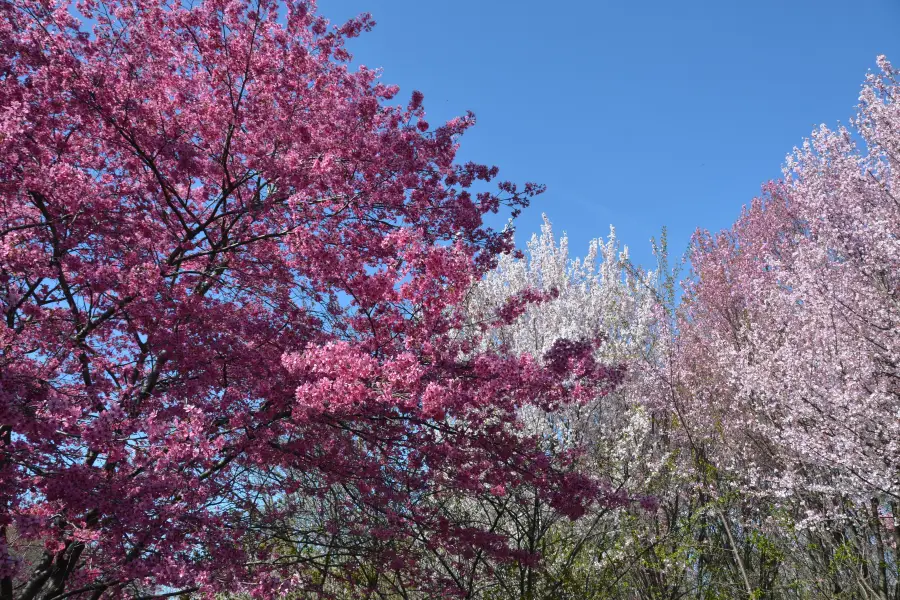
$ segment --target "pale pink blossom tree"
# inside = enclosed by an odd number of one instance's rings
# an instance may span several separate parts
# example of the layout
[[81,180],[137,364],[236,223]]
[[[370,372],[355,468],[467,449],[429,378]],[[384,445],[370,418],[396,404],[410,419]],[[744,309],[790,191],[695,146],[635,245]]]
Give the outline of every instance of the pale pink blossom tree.
[[731,536],[759,529],[784,542],[788,552],[817,554],[813,571],[833,597],[895,597],[897,577],[893,533],[882,527],[888,513],[897,518],[900,495],[900,179],[900,86],[895,69],[881,56],[879,73],[870,75],[862,89],[858,114],[851,129],[821,127],[787,158],[783,181],[768,185],[727,232],[696,234],[690,256],[694,276],[687,281],[683,311],[674,336],[673,356],[657,396],[676,414],[686,441],[700,461],[703,483],[711,497],[742,496],[741,509],[716,513]]
[[716,235],[698,234],[691,258],[696,277],[688,287],[689,313],[681,334],[689,352],[716,366],[705,368],[716,387],[696,386],[706,394],[702,402],[714,409],[706,415],[720,417],[730,442],[753,446],[752,456],[772,459],[753,464],[752,478],[783,493],[810,487],[863,497],[877,493],[900,499],[900,237],[900,203],[897,190],[900,108],[895,70],[882,58],[883,73],[870,76],[862,91],[859,117],[854,121],[859,138],[843,127],[833,132],[823,126],[787,159],[784,183],[769,185],[764,196],[747,208],[732,230]]

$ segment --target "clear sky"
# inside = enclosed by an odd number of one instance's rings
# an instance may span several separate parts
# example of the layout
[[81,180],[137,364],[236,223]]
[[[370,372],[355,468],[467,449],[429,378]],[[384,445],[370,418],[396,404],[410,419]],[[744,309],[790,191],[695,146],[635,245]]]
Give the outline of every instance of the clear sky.
[[519,219],[517,238],[520,245],[539,227],[541,212],[547,213],[557,231],[568,231],[572,253],[583,255],[588,239],[606,234],[611,223],[639,261],[650,262],[648,239],[668,225],[672,254],[681,255],[695,228],[718,229],[729,226],[765,180],[779,177],[784,156],[819,123],[833,124],[852,118],[863,78],[881,53],[900,65],[900,0],[654,0],[650,1],[568,0],[319,0],[319,13],[337,22],[367,10],[378,23],[375,30],[350,43],[357,62],[383,69],[383,82],[399,84],[403,101],[414,88],[424,92],[429,123],[435,124],[471,108],[479,122],[462,140],[462,158],[498,165],[503,179],[544,182],[549,188]]

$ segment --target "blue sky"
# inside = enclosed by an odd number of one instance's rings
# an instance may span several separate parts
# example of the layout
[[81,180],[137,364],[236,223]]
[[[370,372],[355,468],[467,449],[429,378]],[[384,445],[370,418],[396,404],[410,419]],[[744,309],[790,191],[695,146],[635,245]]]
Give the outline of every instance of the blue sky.
[[477,113],[478,125],[463,137],[461,158],[499,165],[503,179],[544,182],[549,188],[519,219],[517,239],[520,245],[539,227],[542,211],[549,215],[557,231],[568,231],[572,252],[583,255],[588,239],[606,234],[611,223],[639,262],[650,262],[649,238],[668,226],[672,253],[680,256],[696,227],[718,229],[729,226],[765,180],[778,177],[785,155],[819,123],[833,124],[852,118],[862,80],[880,53],[900,65],[900,0],[807,0],[597,1],[559,0],[555,2],[483,0],[319,0],[319,13],[337,22],[368,10],[378,23],[375,30],[350,43],[357,62],[384,69],[383,81],[400,85],[404,101],[413,89],[424,91],[429,123],[435,124],[470,109]]

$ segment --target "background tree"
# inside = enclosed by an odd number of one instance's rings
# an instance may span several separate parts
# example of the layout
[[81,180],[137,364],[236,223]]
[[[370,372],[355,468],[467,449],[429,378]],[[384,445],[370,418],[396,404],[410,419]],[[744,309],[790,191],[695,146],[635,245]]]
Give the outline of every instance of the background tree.
[[898,113],[896,72],[882,56],[880,74],[870,75],[862,90],[854,131],[822,127],[787,159],[784,182],[769,185],[728,232],[696,235],[691,254],[694,276],[689,280],[679,329],[676,366],[670,371],[670,403],[683,419],[685,434],[693,434],[692,449],[710,474],[705,484],[709,494],[724,499],[737,494],[742,498],[716,514],[737,545],[752,549],[754,540],[767,539],[780,576],[772,582],[773,564],[734,547],[735,561],[750,592],[771,596],[790,593],[806,597],[897,598],[896,528],[898,483],[898,416],[900,409],[900,310],[898,286],[900,267],[900,207],[896,190]]

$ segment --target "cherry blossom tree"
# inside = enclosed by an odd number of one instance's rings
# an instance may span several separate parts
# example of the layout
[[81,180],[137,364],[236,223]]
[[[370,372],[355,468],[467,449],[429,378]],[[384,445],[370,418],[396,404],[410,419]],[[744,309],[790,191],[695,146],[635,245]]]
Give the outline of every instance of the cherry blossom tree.
[[882,58],[883,74],[870,76],[862,91],[859,117],[855,121],[859,142],[849,130],[821,128],[787,160],[784,183],[773,185],[745,211],[732,230],[715,236],[698,234],[691,259],[697,276],[690,286],[690,313],[683,336],[705,360],[715,361],[715,387],[704,386],[710,402],[741,418],[722,420],[732,441],[745,440],[752,446],[756,469],[751,477],[776,491],[788,492],[813,487],[864,498],[877,493],[899,499],[900,413],[900,305],[897,300],[900,268],[900,203],[897,199],[897,134],[900,116],[896,71]]
[[422,94],[414,91],[406,107],[389,104],[399,91],[366,66],[351,70],[344,42],[373,26],[368,15],[331,27],[310,2],[125,0],[66,2],[13,0],[0,5],[0,376],[0,598],[21,600],[113,596],[149,597],[199,592],[326,593],[329,579],[374,590],[379,573],[395,573],[394,585],[426,590],[434,596],[460,594],[459,582],[423,570],[411,541],[418,534],[451,556],[477,551],[484,561],[516,560],[505,537],[475,523],[450,521],[437,509],[443,498],[527,487],[565,516],[577,518],[597,495],[597,485],[573,469],[565,451],[553,458],[521,427],[519,415],[526,404],[546,410],[586,400],[609,385],[609,375],[586,346],[561,342],[546,346],[546,360],[488,349],[478,341],[512,317],[506,309],[484,322],[476,338],[458,336],[466,315],[461,305],[471,287],[511,245],[511,232],[484,227],[481,216],[508,207],[515,214],[541,187],[500,183],[498,192],[483,191],[498,169],[454,160],[458,137],[475,122],[471,114],[434,128],[425,119]]
[[[806,530],[799,546],[801,554],[815,547],[818,564],[806,581],[828,581],[827,597],[897,597],[896,534],[885,527],[900,516],[900,418],[900,205],[898,187],[900,112],[897,71],[881,56],[879,74],[870,74],[862,90],[854,129],[821,127],[787,159],[784,181],[768,185],[728,232],[696,234],[690,258],[694,274],[687,284],[683,317],[678,327],[675,366],[669,372],[670,405],[678,410],[686,431],[718,481],[712,492],[724,494],[723,479],[756,504],[737,529],[757,528],[789,540],[793,529]],[[784,528],[785,514],[793,525]]]

